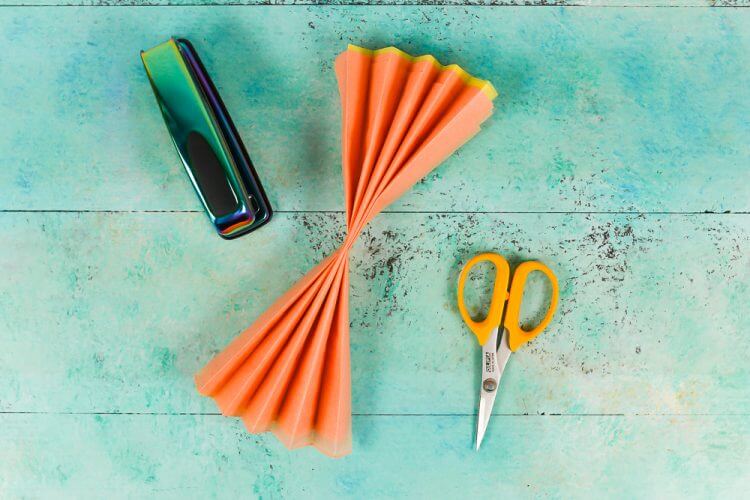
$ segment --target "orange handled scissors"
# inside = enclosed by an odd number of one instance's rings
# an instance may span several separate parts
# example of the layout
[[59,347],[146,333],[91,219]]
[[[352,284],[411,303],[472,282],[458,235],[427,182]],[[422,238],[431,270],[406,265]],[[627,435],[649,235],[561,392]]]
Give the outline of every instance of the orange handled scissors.
[[[551,321],[558,302],[558,285],[556,276],[548,267],[537,261],[524,262],[518,266],[511,281],[509,264],[502,256],[492,253],[483,253],[470,259],[460,273],[458,287],[458,307],[462,317],[477,338],[482,348],[482,372],[476,441],[476,449],[479,449],[490,419],[500,379],[511,353],[540,334]],[[464,300],[464,290],[466,279],[472,268],[480,262],[489,262],[494,264],[496,272],[492,296],[487,315],[483,321],[474,321],[468,313]],[[540,271],[547,277],[552,286],[552,295],[549,308],[540,323],[530,330],[524,330],[519,323],[519,317],[524,289],[529,274],[535,271]],[[502,324],[502,336],[498,346],[498,333]]]

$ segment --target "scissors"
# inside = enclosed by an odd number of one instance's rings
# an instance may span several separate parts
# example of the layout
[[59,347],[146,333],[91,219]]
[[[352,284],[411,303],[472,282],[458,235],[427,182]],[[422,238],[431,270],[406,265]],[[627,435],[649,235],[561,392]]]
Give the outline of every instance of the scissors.
[[[558,300],[558,283],[555,275],[547,266],[537,261],[522,262],[516,269],[511,282],[509,263],[501,256],[494,253],[482,253],[470,259],[460,273],[458,285],[458,307],[463,319],[475,335],[482,347],[482,371],[476,440],[476,451],[479,449],[490,419],[500,379],[511,353],[534,338],[546,328],[553,316]],[[474,321],[470,316],[464,301],[464,290],[466,279],[472,268],[480,262],[489,262],[494,264],[496,272],[492,296],[487,315],[483,321]],[[549,307],[544,317],[538,325],[530,330],[523,329],[519,323],[519,317],[525,285],[529,274],[535,271],[541,271],[552,284],[552,295]],[[498,333],[502,326],[502,335],[498,346]]]

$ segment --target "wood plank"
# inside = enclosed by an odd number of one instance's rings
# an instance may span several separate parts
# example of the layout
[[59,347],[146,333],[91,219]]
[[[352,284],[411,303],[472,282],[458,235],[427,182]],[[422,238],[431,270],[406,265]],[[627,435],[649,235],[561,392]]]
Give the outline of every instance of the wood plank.
[[363,2],[356,0],[13,0],[7,3],[16,6],[94,6],[105,7],[116,6],[120,7],[127,6],[219,6],[223,5],[248,6],[285,5],[289,6],[310,5],[330,6],[343,5],[387,5],[456,6],[469,6],[504,7],[513,6],[536,7],[540,6],[551,7],[650,7],[746,7],[750,4],[749,0],[548,0],[370,0]]
[[[497,250],[515,261],[538,258],[554,268],[561,282],[560,311],[549,332],[512,357],[495,410],[503,414],[705,414],[750,412],[750,342],[745,323],[750,294],[750,217],[741,215],[657,216],[558,214],[468,215],[458,214],[382,214],[362,236],[352,252],[351,297],[353,400],[355,414],[471,414],[475,411],[478,346],[457,315],[454,289],[460,263],[480,251]],[[228,243],[214,235],[204,214],[0,213],[0,358],[0,410],[55,412],[216,412],[212,402],[196,395],[191,375],[343,238],[341,214],[278,214],[274,222],[257,233]],[[546,291],[538,285],[528,295],[534,310],[541,309]]]
[[174,33],[191,38],[204,58],[252,154],[275,207],[282,210],[336,210],[342,207],[339,155],[339,110],[331,61],[350,42],[374,46],[395,44],[413,53],[429,52],[493,81],[501,92],[495,115],[479,136],[394,206],[394,210],[443,211],[750,211],[750,182],[746,182],[750,153],[750,72],[750,9],[572,9],[396,7],[199,8],[0,8],[0,43],[11,49],[1,58],[0,135],[0,209],[123,210],[191,210],[199,207],[168,139],[137,54]]
[[290,453],[271,437],[247,435],[239,422],[216,416],[90,415],[0,415],[0,466],[5,473],[0,478],[0,491],[5,497],[209,498],[217,497],[292,498],[460,498],[551,497],[602,498],[743,498],[748,481],[750,419],[738,417],[496,417],[480,453],[472,450],[473,417],[357,417],[354,422],[354,454],[336,461],[308,449]]

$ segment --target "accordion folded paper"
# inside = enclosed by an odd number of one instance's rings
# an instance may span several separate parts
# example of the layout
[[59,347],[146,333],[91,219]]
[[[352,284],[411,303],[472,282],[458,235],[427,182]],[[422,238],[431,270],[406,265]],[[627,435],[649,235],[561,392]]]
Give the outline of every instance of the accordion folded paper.
[[307,274],[196,375],[197,388],[201,394],[213,397],[224,415],[241,417],[248,431],[252,433],[271,431],[289,448],[311,445],[330,456],[341,456],[351,452],[351,401],[349,351],[348,284],[348,252],[365,225],[383,209],[439,164],[480,129],[480,125],[493,111],[492,101],[498,94],[489,82],[474,78],[456,65],[443,66],[432,56],[412,57],[393,47],[372,51],[352,46],[337,58],[335,66],[342,106],[342,135],[343,175],[348,233],[340,248]]

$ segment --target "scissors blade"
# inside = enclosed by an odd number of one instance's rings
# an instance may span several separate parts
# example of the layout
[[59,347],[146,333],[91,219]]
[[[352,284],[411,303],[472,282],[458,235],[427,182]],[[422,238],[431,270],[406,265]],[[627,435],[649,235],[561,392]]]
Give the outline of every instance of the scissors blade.
[[508,332],[504,328],[499,347],[497,343],[498,327],[492,331],[488,340],[482,347],[482,376],[480,388],[480,398],[477,427],[476,450],[479,450],[482,441],[489,423],[497,393],[499,382],[511,353],[508,343]]

